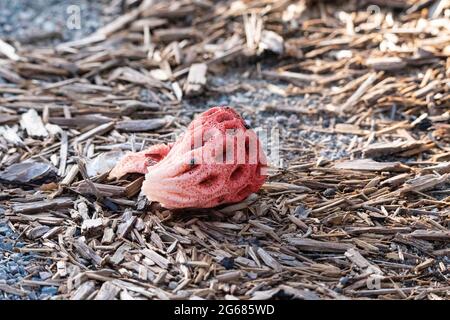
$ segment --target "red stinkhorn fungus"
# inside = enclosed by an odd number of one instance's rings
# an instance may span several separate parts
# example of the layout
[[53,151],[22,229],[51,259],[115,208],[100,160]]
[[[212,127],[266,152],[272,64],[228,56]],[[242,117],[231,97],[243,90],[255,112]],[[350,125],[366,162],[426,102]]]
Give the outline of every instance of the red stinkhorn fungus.
[[146,174],[148,167],[153,165],[162,160],[170,151],[171,145],[157,144],[143,151],[127,153],[116,165],[109,174],[109,179],[118,178],[123,176],[128,173],[139,173]]
[[235,203],[243,200],[252,193],[258,191],[266,179],[266,171],[267,162],[259,140],[255,132],[247,127],[243,119],[232,109],[228,107],[215,107],[203,113],[188,126],[187,131],[173,146],[157,145],[145,151],[128,155],[118,163],[111,173],[110,177],[118,177],[129,172],[143,172],[147,171],[142,190],[149,200],[158,202],[166,208],[208,208],[227,203]]

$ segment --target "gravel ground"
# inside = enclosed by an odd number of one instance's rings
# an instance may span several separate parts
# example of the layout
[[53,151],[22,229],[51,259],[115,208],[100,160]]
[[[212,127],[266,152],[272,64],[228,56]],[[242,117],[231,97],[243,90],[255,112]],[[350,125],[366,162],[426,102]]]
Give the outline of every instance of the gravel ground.
[[[11,286],[19,285],[24,278],[39,281],[46,279],[52,274],[45,272],[45,265],[51,263],[51,261],[41,260],[36,254],[24,254],[17,252],[19,248],[23,248],[25,244],[18,239],[18,235],[11,230],[4,219],[4,209],[0,207],[0,285],[5,284]],[[49,286],[43,286],[34,288],[24,288],[28,292],[27,296],[20,296],[0,291],[0,300],[17,300],[21,299],[40,300],[46,300],[57,293],[57,288]]]
[[[105,5],[112,2],[104,0],[97,1],[85,0],[16,0],[12,1],[8,0],[0,0],[0,37],[5,40],[17,41],[23,44],[44,45],[56,44],[60,42],[78,39],[86,35],[91,33],[101,26],[108,22],[119,13],[117,11],[120,6]],[[79,11],[79,29],[76,19],[70,19],[76,16]]]
[[[9,228],[4,219],[4,209],[0,207],[0,284],[15,285],[24,278],[27,274],[26,268],[34,257],[30,255],[21,254],[13,252],[14,247],[19,248],[24,244],[18,241],[14,246],[17,237],[10,228]],[[0,300],[18,299],[21,297],[14,295],[5,293],[0,290]],[[41,296],[41,291],[31,292],[29,298],[36,299]]]

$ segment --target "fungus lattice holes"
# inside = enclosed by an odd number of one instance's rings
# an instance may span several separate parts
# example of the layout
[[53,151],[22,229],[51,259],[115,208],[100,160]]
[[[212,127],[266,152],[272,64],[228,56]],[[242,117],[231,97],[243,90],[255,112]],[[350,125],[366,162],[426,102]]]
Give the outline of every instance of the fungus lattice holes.
[[219,123],[231,120],[232,120],[235,118],[231,115],[226,113],[222,113],[220,114],[216,117],[216,121]]
[[238,166],[232,173],[230,177],[230,180],[234,181],[240,178],[244,172],[244,167],[242,166]]
[[217,181],[218,177],[219,176],[213,175],[211,175],[200,181],[199,185],[202,187],[208,187],[212,185]]
[[233,118],[232,119],[222,122],[225,129],[226,130],[235,129],[233,130],[238,130],[240,128],[239,124],[240,124],[238,120]]
[[204,117],[209,116],[213,114],[218,112],[221,109],[217,108],[212,108],[205,112],[204,113],[203,115]]

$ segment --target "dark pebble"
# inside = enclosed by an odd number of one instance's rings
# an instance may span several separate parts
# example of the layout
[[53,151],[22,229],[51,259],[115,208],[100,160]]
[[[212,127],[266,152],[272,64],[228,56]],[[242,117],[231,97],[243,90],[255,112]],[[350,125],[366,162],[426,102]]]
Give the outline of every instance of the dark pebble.
[[171,281],[168,285],[169,289],[174,290],[178,285],[178,283],[177,282]]
[[248,239],[248,243],[251,245],[256,245],[254,246],[260,247],[261,245],[260,241],[258,240],[260,239],[255,238],[251,237],[253,238]]
[[25,244],[21,242],[17,242],[15,246],[18,248],[21,248],[25,246]]
[[298,205],[294,212],[294,216],[298,217],[299,218],[307,218],[310,212],[304,205]]
[[341,277],[339,280],[340,284],[345,285],[349,282],[349,277],[348,277],[344,276],[346,277]]
[[5,227],[0,227],[0,235],[4,235],[5,237],[9,232],[10,234],[10,229],[8,227],[4,226]]
[[0,243],[0,248],[1,250],[12,251],[13,249],[12,243]]
[[17,274],[19,272],[19,268],[17,264],[15,264],[8,266],[9,271],[8,269],[8,271],[13,275]]
[[28,294],[28,298],[31,300],[38,300],[38,296],[37,296],[36,292],[31,292]]
[[419,122],[416,126],[419,130],[425,131],[427,130],[433,125],[430,119],[427,118]]
[[331,197],[335,195],[336,194],[336,190],[332,188],[330,188],[326,189],[323,193],[323,195],[326,197]]
[[225,267],[225,269],[230,270],[228,269],[233,269],[234,267],[234,258],[224,257],[220,262],[221,265]]

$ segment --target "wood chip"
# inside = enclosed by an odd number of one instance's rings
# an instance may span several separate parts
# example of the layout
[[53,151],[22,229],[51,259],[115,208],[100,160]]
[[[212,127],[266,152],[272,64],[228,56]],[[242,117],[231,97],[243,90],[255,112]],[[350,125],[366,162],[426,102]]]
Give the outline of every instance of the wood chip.
[[357,160],[353,160],[341,162],[336,164],[335,167],[337,169],[353,170],[370,171],[389,171],[398,172],[409,171],[410,169],[408,166],[404,165],[399,162],[378,162],[371,159],[359,159]]

